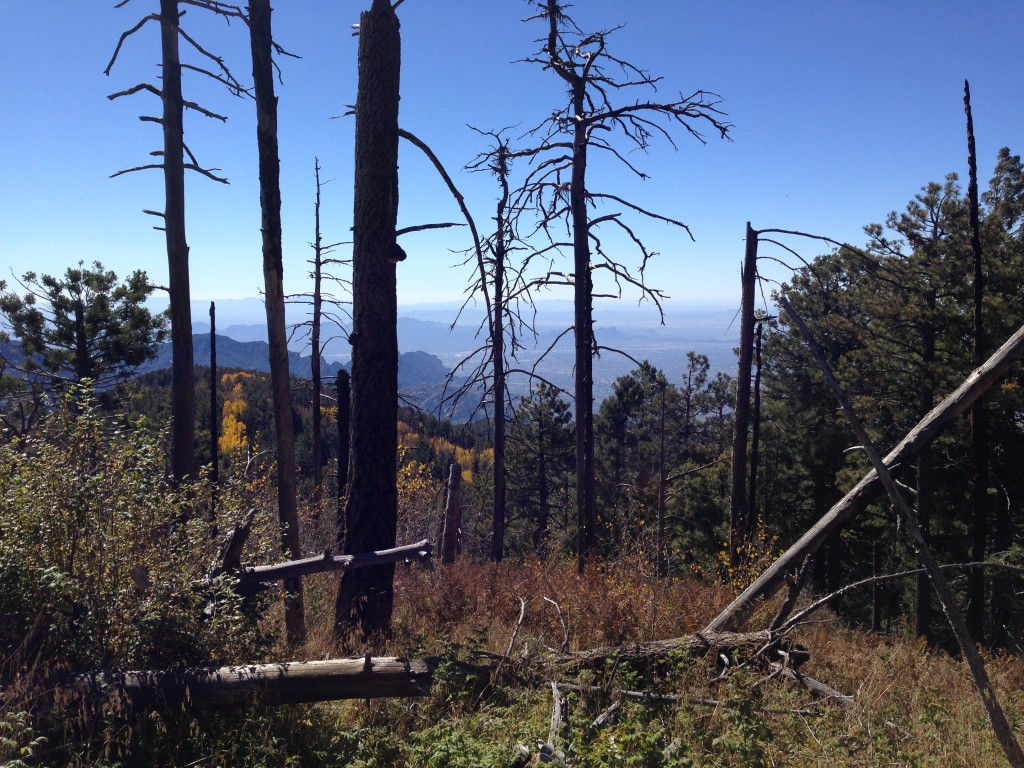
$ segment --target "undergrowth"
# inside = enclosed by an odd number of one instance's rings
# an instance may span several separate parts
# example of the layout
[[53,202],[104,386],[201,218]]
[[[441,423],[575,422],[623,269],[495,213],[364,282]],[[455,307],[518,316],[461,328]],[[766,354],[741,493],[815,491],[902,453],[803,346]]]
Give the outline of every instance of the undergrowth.
[[[882,637],[842,626],[832,616],[805,626],[793,637],[812,651],[803,672],[855,697],[852,707],[811,700],[805,692],[757,667],[725,670],[713,660],[675,655],[656,665],[638,668],[613,662],[562,681],[568,714],[563,726],[551,731],[551,683],[536,663],[543,654],[675,637],[698,631],[730,601],[734,587],[694,574],[663,580],[639,554],[589,566],[584,574],[560,558],[483,565],[465,560],[430,571],[416,566],[397,569],[394,626],[385,654],[441,658],[430,697],[269,707],[260,705],[198,714],[181,708],[130,715],[111,705],[97,710],[63,707],[53,691],[75,673],[101,669],[160,668],[332,657],[340,652],[331,632],[336,575],[315,575],[304,585],[310,639],[298,650],[283,646],[278,595],[251,602],[232,597],[227,583],[204,579],[222,536],[250,505],[260,510],[245,559],[268,562],[279,556],[267,479],[238,480],[222,488],[219,517],[209,521],[206,485],[177,489],[164,482],[163,457],[147,430],[98,413],[82,398],[68,404],[31,440],[0,446],[0,765],[261,766],[319,765],[432,767],[525,766],[543,752],[555,766],[992,766],[1003,760],[963,665],[903,634]],[[1024,664],[1015,657],[987,658],[991,678],[1018,733],[1024,731]],[[480,652],[502,655],[518,683],[482,679],[457,662],[473,661]]]

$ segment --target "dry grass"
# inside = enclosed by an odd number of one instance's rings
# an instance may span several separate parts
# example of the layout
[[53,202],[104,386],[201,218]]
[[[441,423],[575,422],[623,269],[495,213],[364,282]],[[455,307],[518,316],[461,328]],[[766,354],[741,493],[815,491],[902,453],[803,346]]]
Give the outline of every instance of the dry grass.
[[[729,707],[683,706],[663,724],[672,732],[709,737],[689,749],[699,765],[745,765],[744,759],[719,748],[712,734],[737,732],[758,746],[752,764],[807,766],[993,766],[1004,762],[965,667],[957,660],[905,636],[884,637],[845,627],[827,613],[821,621],[801,628],[793,638],[810,648],[813,657],[801,671],[855,697],[853,707],[816,703],[792,685],[763,680],[763,673],[755,672],[722,681],[711,665],[700,663],[680,668],[670,687],[686,696],[734,702],[750,695],[758,708],[757,720],[738,724]],[[730,601],[732,590],[713,581],[689,577],[667,581],[654,578],[644,562],[632,560],[593,566],[579,576],[573,562],[530,560],[522,563],[484,564],[465,561],[429,572],[416,567],[397,570],[395,632],[388,652],[435,654],[454,644],[504,653],[525,599],[526,609],[513,654],[519,656],[542,647],[559,648],[567,628],[570,650],[635,641],[670,638],[697,631]],[[1018,733],[1024,733],[1024,661],[1011,657],[987,658],[991,678]],[[329,656],[334,647],[320,609],[333,608],[333,579],[310,582],[306,592],[312,628],[308,656]],[[810,708],[817,716],[787,713]]]

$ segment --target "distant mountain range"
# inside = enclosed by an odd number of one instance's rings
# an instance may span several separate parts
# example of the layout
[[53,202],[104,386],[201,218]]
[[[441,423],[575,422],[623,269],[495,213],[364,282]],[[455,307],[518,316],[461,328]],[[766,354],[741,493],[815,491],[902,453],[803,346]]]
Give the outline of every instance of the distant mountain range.
[[[712,371],[734,371],[738,332],[735,308],[720,304],[694,305],[665,304],[664,325],[652,305],[631,306],[625,302],[597,302],[595,306],[595,332],[601,352],[594,365],[595,398],[599,402],[610,394],[613,381],[646,359],[663,371],[671,382],[679,382],[685,369],[688,350],[708,355]],[[479,360],[457,367],[483,345],[485,337],[479,326],[485,315],[481,307],[468,306],[453,324],[459,304],[428,304],[399,307],[398,325],[399,349],[399,387],[404,399],[432,411],[452,387],[447,374],[455,368],[454,386],[458,387]],[[574,362],[571,301],[539,302],[532,320],[532,331],[521,333],[522,346],[509,381],[512,396],[522,396],[529,392],[531,378],[523,372],[534,369],[548,381],[572,391]],[[219,367],[269,372],[269,356],[263,303],[259,298],[217,302],[217,350]],[[350,360],[347,329],[327,323],[321,334],[325,340],[321,371],[325,380],[332,379]],[[302,307],[292,307],[288,320],[296,326],[290,346],[289,367],[292,375],[303,379],[311,376],[308,329],[298,324],[304,319]],[[209,364],[209,303],[193,302],[193,341],[196,364]],[[162,369],[172,365],[169,343],[140,372]],[[0,354],[17,355],[16,345],[6,345]],[[159,311],[165,308],[154,301],[150,308]],[[466,407],[471,408],[475,398],[468,397]],[[467,416],[465,409],[454,417]]]
[[[399,389],[403,398],[427,410],[433,410],[450,387],[447,368],[438,357],[419,351],[400,353],[398,364]],[[219,369],[237,369],[269,373],[269,344],[265,341],[240,341],[217,333],[217,364]],[[312,359],[291,350],[289,354],[289,373],[296,378],[310,378],[312,374]],[[210,337],[208,333],[194,333],[193,340],[194,357],[196,365],[208,365],[210,360]],[[171,367],[172,361],[171,344],[161,344],[157,356],[138,370],[139,374]],[[321,374],[325,387],[330,387],[340,369],[350,370],[350,362],[330,361],[321,358]]]
[[[679,382],[686,366],[686,352],[694,351],[708,356],[712,370],[734,371],[738,333],[735,307],[719,303],[683,304],[668,302],[664,305],[664,325],[652,304],[635,305],[629,302],[601,301],[595,302],[595,332],[602,351],[594,366],[596,399],[600,401],[610,394],[613,381],[636,367],[636,361],[647,360],[665,372],[671,382]],[[405,352],[423,352],[438,362],[429,363],[423,384],[435,376],[438,363],[447,372],[481,347],[485,337],[480,327],[485,315],[482,307],[468,306],[453,324],[460,307],[459,303],[400,305],[398,323],[399,349]],[[538,301],[532,332],[523,334],[523,346],[514,367],[529,371],[534,365],[545,379],[570,390],[573,384],[574,354],[571,328],[573,315],[572,303],[567,301]],[[242,342],[266,342],[265,310],[259,298],[217,302],[217,333]],[[331,375],[350,358],[347,329],[326,323],[322,332],[325,366],[333,366]],[[296,376],[309,376],[309,359],[297,356],[309,348],[308,329],[298,324],[305,320],[303,307],[290,308],[288,322],[296,327],[291,346],[296,355],[290,363]],[[209,303],[193,302],[193,325],[196,336],[209,333]],[[521,374],[512,376],[509,386],[515,396],[529,392],[530,378]],[[419,366],[406,365],[408,376],[412,371]]]

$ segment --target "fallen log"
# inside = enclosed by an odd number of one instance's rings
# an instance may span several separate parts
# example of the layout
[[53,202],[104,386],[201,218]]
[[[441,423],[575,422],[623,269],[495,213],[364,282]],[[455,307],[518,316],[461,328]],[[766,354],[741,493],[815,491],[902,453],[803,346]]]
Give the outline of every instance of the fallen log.
[[[705,628],[707,632],[733,630],[741,626],[749,617],[760,600],[771,597],[783,585],[786,574],[795,571],[806,556],[817,551],[821,544],[866,506],[883,487],[878,475],[873,468],[812,527]],[[970,374],[959,387],[922,419],[884,459],[884,464],[890,471],[906,462],[932,441],[957,417],[963,413],[1012,367],[1024,352],[1024,327],[1021,327],[985,363]]]
[[244,595],[251,595],[270,587],[272,582],[325,572],[367,567],[392,563],[416,561],[429,563],[432,552],[431,544],[426,539],[416,543],[391,549],[350,555],[333,555],[330,550],[324,550],[323,555],[275,564],[241,568],[237,573],[236,591]]
[[257,703],[272,705],[302,703],[332,700],[427,696],[430,692],[432,665],[425,660],[410,660],[394,657],[366,657],[356,658],[159,671],[102,672],[78,676],[61,697],[89,702],[114,701],[130,710],[167,708],[185,705],[195,709],[217,709]]
[[[348,699],[429,696],[433,671],[445,658],[415,659],[368,657],[159,671],[98,672],[76,676],[70,685],[60,689],[60,698],[94,703],[105,701],[121,702],[128,709],[156,709],[186,705],[198,709],[214,709],[259,703],[273,705]],[[600,667],[609,660],[627,663],[648,663],[666,659],[673,652],[699,657],[723,655],[733,663],[738,652],[755,653],[771,642],[787,644],[788,640],[764,631],[747,633],[700,633],[673,639],[547,655],[535,661],[538,666],[560,674],[570,674],[583,669]],[[474,663],[456,662],[462,670],[476,674],[484,681],[504,672],[503,679],[512,683],[519,680],[504,654],[479,654]]]

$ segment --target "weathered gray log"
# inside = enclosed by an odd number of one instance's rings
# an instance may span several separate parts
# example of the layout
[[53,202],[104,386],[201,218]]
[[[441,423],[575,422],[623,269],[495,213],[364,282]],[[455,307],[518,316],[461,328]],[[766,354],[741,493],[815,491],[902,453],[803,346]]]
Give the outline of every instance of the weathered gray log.
[[428,540],[423,540],[417,543],[396,548],[352,555],[333,555],[329,549],[319,556],[273,564],[244,568],[238,572],[238,582],[235,588],[241,594],[253,594],[269,587],[272,582],[300,577],[318,573],[413,561],[429,562],[433,550]]
[[[719,615],[708,626],[704,632],[719,632],[740,627],[753,611],[760,599],[772,596],[784,583],[785,575],[795,570],[804,557],[815,552],[828,537],[839,530],[850,518],[863,509],[882,488],[878,475],[873,469]],[[891,470],[907,461],[933,440],[957,417],[967,411],[978,398],[1007,372],[1024,353],[1024,326],[1008,340],[980,367],[971,373],[958,388],[923,418],[885,458],[885,466]]]
[[87,702],[115,701],[131,709],[151,709],[187,705],[194,709],[226,708],[255,703],[274,705],[346,699],[427,696],[430,690],[431,670],[427,661],[387,657],[375,657],[202,668],[173,671],[154,671],[104,672],[78,676],[67,693]]
[[[194,709],[210,709],[259,704],[276,705],[347,699],[427,696],[430,692],[433,671],[444,658],[406,660],[398,657],[355,658],[158,671],[100,672],[76,676],[69,686],[57,689],[61,702],[80,701],[92,705],[103,702],[115,702],[131,710],[158,709],[186,705]],[[635,663],[662,660],[674,651],[700,657],[713,653],[731,655],[738,650],[754,653],[778,638],[768,631],[747,633],[701,633],[674,639],[544,656],[536,664],[563,675],[602,665],[609,659]],[[504,655],[479,655],[475,663],[455,662],[458,667],[487,681],[499,672]],[[523,682],[508,665],[504,679],[510,682]]]

